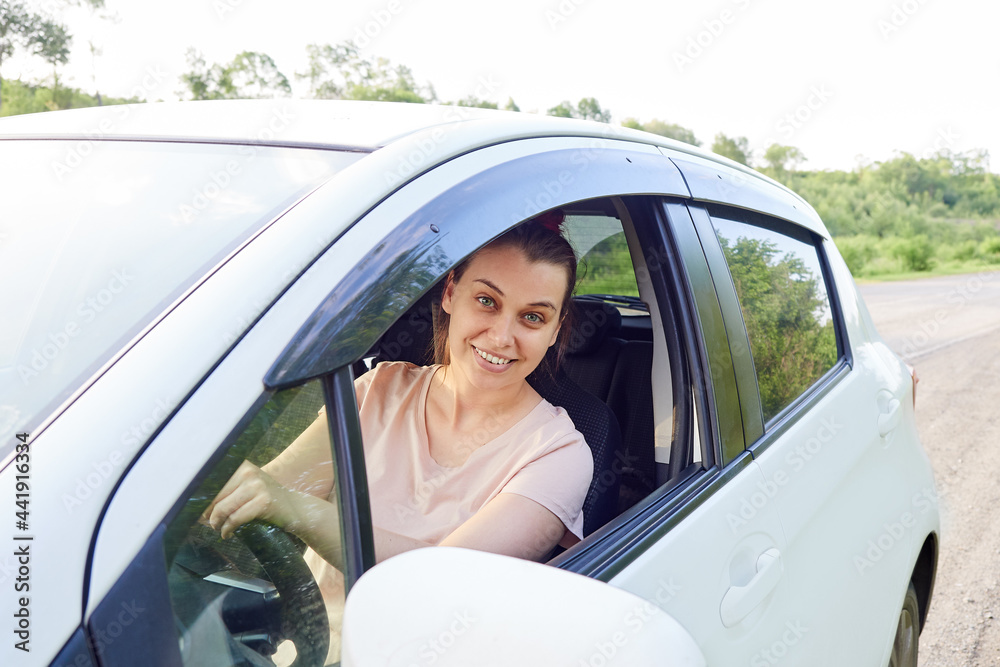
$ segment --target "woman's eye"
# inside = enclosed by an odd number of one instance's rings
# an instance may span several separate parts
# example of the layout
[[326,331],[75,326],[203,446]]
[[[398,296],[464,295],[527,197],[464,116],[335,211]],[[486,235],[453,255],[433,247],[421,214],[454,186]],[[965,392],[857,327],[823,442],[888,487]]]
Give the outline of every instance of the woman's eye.
[[493,307],[495,304],[492,298],[485,296],[477,297],[482,306],[489,307]]
[[534,323],[542,323],[543,319],[536,313],[528,313],[525,317],[529,322]]

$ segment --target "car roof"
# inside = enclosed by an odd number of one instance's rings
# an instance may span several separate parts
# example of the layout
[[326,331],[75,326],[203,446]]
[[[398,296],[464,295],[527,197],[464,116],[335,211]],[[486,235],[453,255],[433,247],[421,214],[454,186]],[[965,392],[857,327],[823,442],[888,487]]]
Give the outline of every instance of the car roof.
[[[446,105],[340,100],[271,99],[267,100],[223,100],[150,103],[96,107],[0,118],[0,140],[37,139],[125,140],[274,145],[369,152],[437,128],[460,125],[467,150],[524,138],[567,136],[607,140],[620,139],[661,147],[675,154],[693,156],[698,162],[730,169],[784,191],[809,208],[809,204],[785,186],[737,162],[695,146],[655,134],[597,122],[517,112]],[[805,225],[826,236],[818,218]]]
[[[695,155],[759,176],[747,167],[689,144],[646,132],[595,122],[526,113],[445,105],[339,100],[309,100],[273,99],[269,100],[225,100],[151,103],[83,108],[50,113],[36,113],[0,118],[0,140],[35,138],[48,139],[134,140],[255,144],[356,150],[370,152],[423,130],[456,123],[471,123],[480,127],[479,135],[484,143],[492,144],[519,138],[565,136],[623,139],[660,146]],[[280,133],[270,129],[281,124]]]

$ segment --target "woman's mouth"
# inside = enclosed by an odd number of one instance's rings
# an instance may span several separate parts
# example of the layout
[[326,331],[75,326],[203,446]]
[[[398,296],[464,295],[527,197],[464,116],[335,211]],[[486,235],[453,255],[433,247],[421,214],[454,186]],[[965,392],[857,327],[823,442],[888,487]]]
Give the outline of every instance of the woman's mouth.
[[484,360],[496,366],[504,366],[516,360],[501,357],[485,352],[474,346],[472,346],[475,352]]

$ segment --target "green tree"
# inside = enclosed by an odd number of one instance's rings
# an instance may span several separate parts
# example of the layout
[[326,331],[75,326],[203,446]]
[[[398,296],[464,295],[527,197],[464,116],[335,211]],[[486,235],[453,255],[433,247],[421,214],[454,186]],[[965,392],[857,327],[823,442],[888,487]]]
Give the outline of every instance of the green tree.
[[498,109],[498,105],[497,103],[479,99],[472,94],[453,103],[458,106],[474,108]]
[[580,119],[591,120],[604,123],[610,122],[611,116],[611,111],[602,108],[596,98],[588,97],[580,100],[575,107],[568,101],[564,101],[553,107],[547,111],[547,115],[558,117],[575,118]]
[[45,19],[40,21],[30,38],[30,48],[32,53],[39,56],[53,67],[52,105],[51,109],[68,108],[68,102],[59,96],[58,66],[68,64],[69,50],[72,39],[65,26],[53,21]]
[[[26,9],[23,3],[17,0],[0,0],[0,84],[2,84],[2,69],[4,60],[11,56],[18,46],[27,46],[36,28],[38,17]],[[0,110],[4,99],[0,95]]]
[[268,55],[258,52],[244,51],[234,57],[233,61],[224,65],[217,64],[208,65],[201,54],[193,49],[188,49],[187,56],[189,71],[180,76],[192,100],[204,100],[250,98],[270,98],[287,96],[291,94],[290,84],[285,76],[277,68],[274,62]]
[[514,101],[512,97],[509,97],[507,102],[504,107],[504,110],[519,112],[521,111],[518,105]]
[[237,55],[227,67],[229,80],[232,86],[238,93],[240,97],[257,99],[264,98],[286,97],[291,95],[291,89],[288,79],[279,70],[271,57],[263,53],[258,52],[244,51]]
[[769,175],[783,182],[787,179],[788,173],[795,170],[806,158],[798,148],[790,146],[781,145],[774,143],[765,150],[764,159],[767,165],[764,171]]
[[311,44],[307,46],[308,66],[306,71],[295,75],[298,79],[308,81],[311,96],[318,99],[339,99],[372,100],[422,103],[436,101],[436,95],[431,87],[418,85],[409,67],[392,65],[387,59],[381,58],[370,59],[363,57],[351,41],[334,45],[321,45]]
[[655,119],[643,124],[634,118],[627,118],[622,123],[623,126],[656,134],[696,146],[700,146],[701,142],[696,137],[693,131],[677,124],[669,123]]
[[711,147],[712,152],[748,166],[750,165],[750,151],[747,138],[743,137],[731,138],[722,133],[718,133],[715,138]]

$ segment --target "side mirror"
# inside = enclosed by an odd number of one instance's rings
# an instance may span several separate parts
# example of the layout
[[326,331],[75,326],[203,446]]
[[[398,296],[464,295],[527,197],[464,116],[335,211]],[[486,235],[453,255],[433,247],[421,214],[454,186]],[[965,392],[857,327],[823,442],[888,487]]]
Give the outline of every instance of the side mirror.
[[483,552],[451,547],[435,547],[410,551],[385,561],[362,576],[347,597],[342,629],[342,667],[404,667],[433,664],[438,667],[507,667],[514,665],[593,667],[616,665],[635,667],[650,665],[703,667],[707,661],[689,633],[676,621],[654,604],[614,586],[546,565]]

